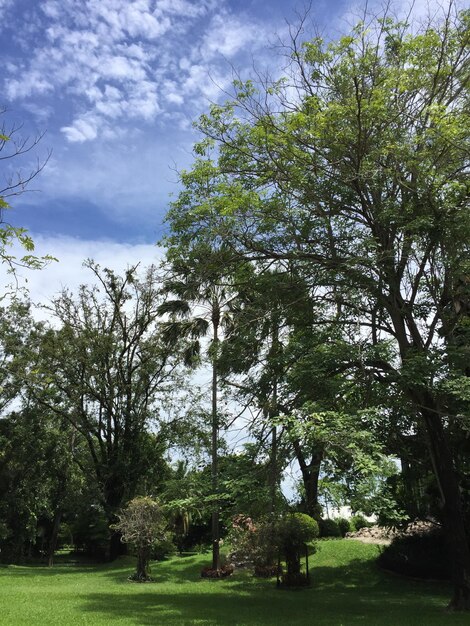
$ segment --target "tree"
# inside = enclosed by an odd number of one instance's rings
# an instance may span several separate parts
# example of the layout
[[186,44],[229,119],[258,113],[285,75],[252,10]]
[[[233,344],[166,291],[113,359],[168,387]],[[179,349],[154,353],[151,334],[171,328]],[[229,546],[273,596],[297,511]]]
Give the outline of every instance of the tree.
[[164,539],[166,523],[160,505],[149,497],[137,497],[130,501],[117,515],[119,521],[112,526],[121,533],[121,540],[126,543],[132,544],[137,554],[137,566],[135,574],[129,579],[139,582],[145,582],[152,581],[149,565],[152,546],[159,540]]
[[[179,345],[170,350],[163,340],[159,317],[159,278],[154,267],[148,268],[142,280],[137,275],[137,267],[129,268],[122,278],[110,270],[102,270],[92,262],[87,262],[100,286],[82,286],[77,296],[66,290],[54,300],[51,309],[61,327],[46,330],[33,343],[27,392],[44,408],[69,422],[88,449],[90,463],[82,466],[84,473],[90,468],[101,493],[101,501],[110,525],[115,521],[115,515],[125,502],[134,497],[144,476],[161,453],[160,443],[149,431],[158,427],[159,421],[165,419],[165,397],[169,392],[174,393],[179,362]],[[116,532],[110,537],[109,558],[115,558],[120,551],[120,536]]]
[[[50,156],[50,152],[43,160],[38,160],[33,168],[26,173],[17,170],[13,175],[7,166],[0,184],[0,262],[7,265],[9,272],[14,274],[18,266],[26,267],[32,269],[39,269],[55,258],[49,255],[38,257],[32,254],[34,250],[34,243],[25,228],[14,226],[4,220],[5,212],[10,209],[9,198],[17,196],[25,192],[32,181],[43,170]],[[0,162],[4,165],[34,150],[42,138],[44,134],[42,133],[33,138],[20,136],[22,125],[15,125],[8,127],[3,122],[0,128]],[[8,251],[15,242],[19,243],[26,253],[22,258],[17,258]],[[0,116],[4,115],[6,111],[0,108]]]
[[77,499],[82,495],[77,468],[73,462],[71,432],[70,426],[38,406],[30,405],[2,417],[0,421],[0,439],[2,451],[0,455],[0,539],[1,557],[4,562],[21,562],[28,557],[42,555],[51,566],[57,545],[60,523],[73,493]]
[[[212,571],[220,572],[220,527],[219,523],[220,507],[218,498],[219,492],[219,471],[218,466],[219,446],[220,415],[218,398],[219,394],[219,362],[221,338],[220,334],[226,320],[226,316],[230,303],[234,297],[220,268],[224,261],[224,254],[212,251],[209,255],[207,250],[198,250],[199,264],[197,268],[193,263],[178,258],[177,254],[173,254],[173,265],[170,276],[166,282],[166,291],[179,299],[165,301],[160,307],[158,312],[171,315],[166,328],[167,344],[172,345],[179,337],[190,338],[192,342],[186,361],[190,365],[200,353],[199,339],[205,336],[210,329],[210,343],[207,351],[211,366],[211,476],[213,502],[212,509]],[[192,316],[192,307],[199,309],[196,314]]]
[[[331,306],[325,321],[332,322],[340,306],[344,323],[359,324],[363,344],[374,346],[387,339],[396,347],[396,359],[374,359],[375,375],[385,384],[396,383],[414,408],[426,432],[453,564],[454,593],[449,608],[470,609],[470,550],[461,501],[462,466],[456,466],[455,440],[463,441],[463,423],[441,382],[454,375],[468,376],[463,362],[469,346],[463,329],[468,323],[468,283],[470,221],[468,212],[469,120],[468,104],[470,12],[457,12],[452,3],[444,16],[419,31],[386,15],[357,27],[336,42],[325,42],[320,36],[302,43],[302,28],[293,32],[287,49],[292,61],[291,76],[272,85],[236,84],[236,98],[201,117],[200,128],[207,138],[197,148],[198,157],[192,171],[183,173],[184,191],[169,213],[174,239],[190,247],[223,238],[227,247],[240,258],[264,262],[290,260],[312,284],[321,285]],[[212,196],[200,192],[209,182]],[[214,143],[218,151],[215,159],[210,155]]]
[[250,432],[259,444],[260,451],[269,446],[269,465],[268,482],[270,493],[269,513],[274,514],[277,508],[280,477],[286,460],[280,439],[276,419],[281,411],[279,402],[289,363],[285,356],[285,346],[293,319],[303,315],[310,317],[311,309],[303,306],[305,301],[303,287],[290,272],[288,267],[278,267],[274,269],[257,268],[253,264],[245,267],[243,284],[239,285],[237,301],[232,310],[230,333],[222,348],[220,366],[226,386],[234,392],[237,399],[254,414],[249,426]]

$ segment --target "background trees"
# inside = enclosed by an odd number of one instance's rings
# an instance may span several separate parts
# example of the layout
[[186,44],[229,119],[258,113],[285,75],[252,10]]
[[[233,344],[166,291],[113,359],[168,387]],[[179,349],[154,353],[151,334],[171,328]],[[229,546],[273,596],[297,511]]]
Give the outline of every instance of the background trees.
[[[154,467],[161,465],[162,448],[151,432],[165,416],[164,402],[167,391],[173,393],[179,360],[178,343],[170,349],[163,341],[159,321],[158,307],[160,303],[158,276],[154,267],[149,267],[142,279],[137,276],[136,267],[130,268],[122,278],[110,270],[102,270],[90,261],[89,266],[100,286],[90,287],[82,286],[77,296],[65,291],[53,302],[52,312],[60,325],[58,329],[47,329],[31,347],[32,363],[27,392],[39,406],[71,425],[88,452],[88,460],[76,459],[84,472],[91,472],[99,490],[101,502],[109,524],[114,522],[116,511],[136,495],[143,479]],[[115,533],[111,538],[110,557],[114,558],[120,550],[120,537]]]

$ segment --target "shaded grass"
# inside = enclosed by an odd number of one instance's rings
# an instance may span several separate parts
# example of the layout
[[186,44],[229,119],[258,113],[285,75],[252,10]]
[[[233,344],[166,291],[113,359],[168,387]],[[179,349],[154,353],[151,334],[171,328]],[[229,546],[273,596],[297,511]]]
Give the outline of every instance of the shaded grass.
[[377,546],[353,541],[336,540],[320,542],[320,551],[311,559],[313,583],[310,589],[294,590],[276,589],[274,580],[253,579],[247,571],[239,571],[229,580],[209,580],[200,578],[200,569],[210,559],[206,554],[182,558],[176,557],[151,568],[156,583],[144,584],[129,583],[126,579],[133,569],[134,561],[127,557],[108,565],[90,566],[59,564],[51,569],[44,567],[9,567],[0,569],[0,624],[15,626],[32,625],[44,626],[78,624],[100,625],[110,624],[151,626],[217,625],[240,626],[312,625],[353,626],[358,624],[378,626],[433,626],[470,624],[469,615],[446,614],[443,610],[450,596],[450,587],[444,584],[407,580],[381,572],[374,561],[378,553]]

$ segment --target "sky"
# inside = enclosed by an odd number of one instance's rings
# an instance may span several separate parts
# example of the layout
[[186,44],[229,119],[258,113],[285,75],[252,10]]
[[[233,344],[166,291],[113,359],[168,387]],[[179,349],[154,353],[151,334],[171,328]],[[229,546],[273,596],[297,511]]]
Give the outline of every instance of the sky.
[[[32,299],[45,299],[62,288],[87,281],[80,264],[89,256],[116,270],[140,260],[144,265],[162,256],[156,245],[165,231],[164,217],[170,201],[178,192],[178,171],[191,165],[193,143],[199,138],[191,123],[213,103],[225,98],[235,71],[247,77],[254,68],[277,75],[280,61],[274,45],[287,37],[287,23],[295,24],[306,5],[295,0],[39,0],[0,0],[0,36],[2,61],[0,65],[0,107],[7,109],[0,118],[7,132],[14,126],[20,127],[15,136],[32,139],[44,133],[38,144],[22,158],[0,160],[0,182],[20,170],[26,173],[50,156],[40,175],[30,184],[30,191],[10,199],[12,207],[3,218],[30,231],[39,254],[51,254],[60,260],[44,271],[27,275]],[[328,37],[346,31],[360,12],[363,3],[343,0],[312,0],[309,17]],[[397,0],[395,5],[399,11],[410,3]],[[415,11],[422,11],[424,0],[417,1]]]

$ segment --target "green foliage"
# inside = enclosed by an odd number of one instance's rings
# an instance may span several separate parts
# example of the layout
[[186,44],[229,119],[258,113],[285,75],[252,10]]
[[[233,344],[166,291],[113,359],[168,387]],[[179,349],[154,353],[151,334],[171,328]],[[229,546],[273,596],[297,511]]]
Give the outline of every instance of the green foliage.
[[[50,305],[59,328],[46,328],[36,334],[30,352],[30,375],[26,381],[29,395],[41,406],[71,425],[80,443],[86,444],[88,456],[82,465],[84,472],[92,476],[109,523],[113,523],[116,511],[140,490],[155,489],[162,477],[155,475],[167,471],[162,456],[165,446],[162,432],[156,433],[160,413],[172,411],[173,382],[177,379],[180,390],[184,391],[184,381],[178,377],[178,369],[181,362],[180,341],[171,347],[165,344],[158,308],[161,301],[159,277],[155,267],[149,267],[142,276],[137,276],[137,267],[130,268],[121,276],[88,260],[86,264],[101,287],[81,285],[76,295],[66,290]],[[119,543],[112,536],[110,546],[111,551],[119,549]]]
[[88,498],[84,498],[84,502],[79,502],[75,510],[70,524],[75,550],[97,560],[104,561],[107,555],[110,535],[109,522],[103,507],[96,503],[94,503]]
[[426,578],[442,580],[451,580],[451,565],[448,558],[446,542],[443,531],[436,531],[425,534],[417,534],[394,539],[391,544],[383,549],[378,560],[380,566],[386,569],[402,575],[420,578]]
[[276,537],[279,545],[284,552],[288,552],[291,550],[299,550],[319,537],[320,532],[318,523],[308,515],[303,513],[287,513],[280,517],[275,526]]
[[357,531],[361,529],[362,528],[367,528],[372,526],[373,522],[368,521],[363,515],[359,514],[356,514],[351,517],[350,522],[352,531]]
[[[390,19],[388,15],[369,17],[334,42],[318,37],[303,43],[296,34],[288,47],[297,81],[293,98],[290,81],[273,85],[236,82],[233,101],[218,105],[200,119],[199,128],[208,139],[198,146],[194,168],[182,176],[184,189],[167,216],[172,230],[168,240],[170,250],[196,252],[201,245],[219,247],[221,240],[237,259],[250,260],[260,273],[274,265],[304,278],[314,300],[323,302],[302,330],[292,334],[292,376],[281,376],[281,396],[278,400],[292,446],[296,446],[311,487],[313,508],[318,465],[334,458],[327,471],[328,478],[338,478],[359,502],[378,473],[372,499],[360,508],[380,511],[394,524],[405,516],[382,474],[378,455],[388,452],[416,467],[433,467],[453,536],[461,538],[459,547],[452,541],[461,588],[469,598],[470,557],[460,494],[468,492],[468,410],[465,386],[444,383],[468,376],[468,243],[470,235],[468,168],[470,114],[468,105],[469,57],[469,12],[453,5],[420,27]],[[409,456],[408,437],[427,440],[429,448],[418,457]],[[325,324],[334,331],[321,342],[312,340],[311,329]],[[363,412],[372,407],[374,415],[365,420]]]
[[117,530],[121,533],[123,542],[132,544],[138,549],[150,547],[154,545],[156,541],[164,539],[164,530],[166,526],[166,521],[164,517],[160,506],[156,501],[149,497],[139,496],[130,501],[117,515],[119,521],[113,525],[113,529]]
[[277,518],[267,517],[256,522],[246,516],[240,515],[234,518],[228,539],[233,550],[233,558],[237,561],[254,563],[255,571],[276,575],[277,558],[285,559],[287,566],[287,577],[291,576],[289,584],[297,584],[300,579],[296,577],[300,574],[300,560],[308,549],[311,554],[315,552],[314,539],[319,536],[319,528],[317,522],[307,515],[302,513],[286,513]]
[[255,523],[250,517],[243,515],[238,515],[234,517],[229,533],[227,536],[227,541],[230,545],[232,560],[239,563],[243,563],[247,562],[251,563],[256,567],[271,566],[275,560],[275,550],[273,544],[273,529],[272,522],[265,519]]
[[[26,175],[19,171],[14,178],[9,173],[4,180],[0,180],[0,263],[7,265],[7,272],[15,276],[18,266],[30,269],[41,269],[51,262],[58,260],[50,255],[39,257],[33,254],[35,246],[33,241],[26,228],[14,226],[4,220],[5,211],[11,210],[11,206],[6,198],[18,195],[24,192],[29,184],[43,169],[49,157],[47,156],[41,163],[38,159],[38,166]],[[20,128],[14,126],[8,130],[3,123],[0,134],[0,161],[8,161],[17,158],[35,148],[42,136],[31,138],[15,138]],[[11,253],[10,249],[17,242],[26,253],[19,258]],[[0,109],[0,116],[5,115],[5,109]],[[11,286],[11,291],[16,292],[16,285]],[[4,295],[0,295],[1,301]]]
[[319,523],[319,527],[320,537],[324,538],[329,537],[338,537],[342,536],[341,530],[339,525],[337,521],[333,519],[325,518],[326,519],[321,519]]
[[338,526],[340,533],[340,535],[343,539],[346,535],[346,534],[352,530],[350,520],[346,518],[338,517],[340,518],[335,518],[335,521]]
[[165,553],[165,548],[168,548],[169,539],[165,533],[167,524],[160,505],[156,501],[149,497],[140,496],[133,499],[117,515],[119,521],[110,527],[121,534],[121,540],[125,543],[131,544],[137,553],[137,571],[130,579],[140,582],[151,580],[150,575],[149,561],[153,550]]

